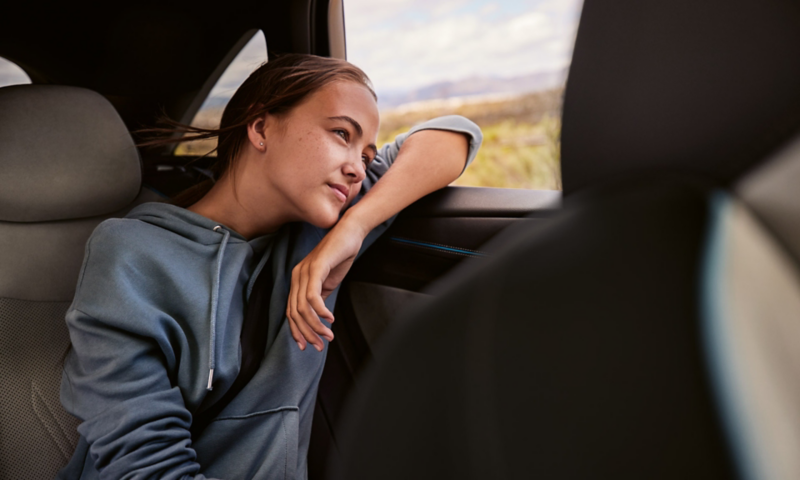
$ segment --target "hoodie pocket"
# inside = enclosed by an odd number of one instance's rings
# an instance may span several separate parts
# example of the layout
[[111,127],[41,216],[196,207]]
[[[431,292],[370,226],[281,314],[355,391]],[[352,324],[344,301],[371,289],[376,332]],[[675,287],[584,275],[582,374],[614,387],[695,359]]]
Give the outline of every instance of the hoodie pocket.
[[207,477],[267,480],[295,480],[298,460],[299,422],[298,407],[282,407],[241,416],[219,417],[212,422],[194,443],[202,473]]

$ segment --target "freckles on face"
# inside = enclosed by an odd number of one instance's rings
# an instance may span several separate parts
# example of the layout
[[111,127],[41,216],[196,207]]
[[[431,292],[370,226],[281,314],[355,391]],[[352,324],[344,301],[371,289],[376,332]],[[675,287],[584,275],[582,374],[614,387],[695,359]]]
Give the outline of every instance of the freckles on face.
[[[291,218],[326,228],[330,227],[338,221],[341,211],[349,205],[360,191],[365,169],[365,160],[370,161],[374,156],[378,124],[378,114],[376,102],[369,91],[364,86],[350,82],[335,82],[324,87],[313,94],[287,114],[284,134],[271,139],[270,147],[267,151],[270,160],[264,172],[271,185],[280,195],[287,211],[291,211]],[[348,193],[345,198],[339,193],[340,189]]]

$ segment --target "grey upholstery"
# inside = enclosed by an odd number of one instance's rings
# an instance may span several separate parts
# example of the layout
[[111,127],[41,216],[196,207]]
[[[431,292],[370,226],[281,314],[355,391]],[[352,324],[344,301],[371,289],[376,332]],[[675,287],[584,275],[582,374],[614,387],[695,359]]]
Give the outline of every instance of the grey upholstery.
[[0,273],[0,297],[40,301],[71,301],[83,257],[86,240],[97,225],[106,218],[123,216],[135,205],[150,201],[162,201],[163,198],[147,189],[142,189],[140,193],[129,206],[110,214],[66,221],[55,221],[32,223],[0,222],[0,263],[3,267]]
[[82,89],[52,86],[20,86],[0,89],[0,267],[0,383],[3,387],[0,404],[0,479],[51,479],[71,456],[78,439],[76,428],[79,421],[66,413],[60,405],[59,390],[63,360],[69,347],[69,337],[63,317],[74,294],[87,240],[96,225],[106,218],[123,215],[136,204],[161,199],[155,193],[141,188],[141,173],[138,155],[128,132],[110,104],[98,94]]
[[57,472],[70,458],[79,438],[76,429],[79,422],[64,411],[59,402],[60,369],[69,345],[69,338],[63,318],[70,302],[34,302],[0,297],[0,365],[0,379],[4,386],[0,424],[0,477],[11,479],[53,478]]
[[744,177],[735,188],[737,193],[796,259],[800,259],[800,189],[800,136],[798,136],[753,172]]
[[102,215],[121,209],[133,201],[139,191],[141,183],[141,169],[136,148],[121,119],[110,103],[97,93],[81,88],[56,86],[24,85],[0,89],[0,221],[33,222],[70,219]]
[[800,398],[800,351],[797,347],[800,336],[800,276],[794,263],[785,250],[742,203],[735,199],[722,204],[711,234],[703,285],[704,296],[705,328],[709,345],[710,366],[730,442],[744,477],[754,479],[781,479],[800,478],[800,417],[796,413]]

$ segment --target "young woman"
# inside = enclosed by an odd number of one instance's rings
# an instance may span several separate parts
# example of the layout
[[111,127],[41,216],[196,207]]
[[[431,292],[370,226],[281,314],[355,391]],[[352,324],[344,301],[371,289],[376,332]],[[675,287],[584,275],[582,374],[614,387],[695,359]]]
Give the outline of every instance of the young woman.
[[[443,117],[419,125],[378,151],[375,146],[379,119],[375,96],[363,71],[341,60],[288,54],[262,66],[245,81],[226,107],[219,130],[202,131],[203,136],[218,136],[217,182],[200,185],[179,198],[176,204],[149,203],[134,208],[126,218],[104,221],[90,237],[75,299],[66,316],[73,348],[65,362],[61,396],[66,410],[83,420],[79,447],[60,478],[178,478],[283,479],[306,478],[306,458],[318,381],[323,368],[337,288],[356,257],[383,232],[400,209],[455,179],[475,155],[482,138],[478,127],[462,117]],[[268,315],[257,320],[261,334],[242,334],[248,301],[261,271],[267,278]],[[243,345],[254,335],[263,335],[263,354],[246,382],[235,383],[243,368]]]

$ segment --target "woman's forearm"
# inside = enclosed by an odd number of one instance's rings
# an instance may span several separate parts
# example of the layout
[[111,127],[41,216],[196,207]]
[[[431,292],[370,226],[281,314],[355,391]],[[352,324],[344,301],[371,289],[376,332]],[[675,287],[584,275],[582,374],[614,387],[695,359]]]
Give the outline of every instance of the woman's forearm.
[[339,222],[360,229],[365,235],[374,228],[423,196],[446,186],[458,177],[463,170],[467,159],[469,144],[468,137],[461,133],[442,130],[423,130],[414,133],[405,140],[392,166],[386,173],[360,201],[349,209]]
[[371,231],[420,198],[447,185],[459,176],[468,161],[476,152],[469,149],[472,138],[475,150],[480,143],[480,131],[468,130],[470,134],[447,130],[421,129],[405,138],[391,166],[358,202],[349,209],[308,256],[293,269],[286,313],[291,333],[301,350],[309,343],[321,352],[324,348],[323,337],[330,341],[334,339],[331,329],[320,321],[320,317],[332,323],[335,317],[323,302],[340,284],[355,260],[364,240]]

